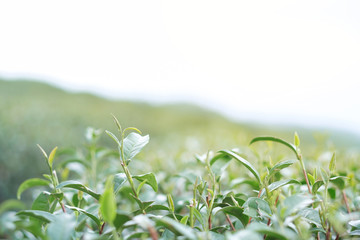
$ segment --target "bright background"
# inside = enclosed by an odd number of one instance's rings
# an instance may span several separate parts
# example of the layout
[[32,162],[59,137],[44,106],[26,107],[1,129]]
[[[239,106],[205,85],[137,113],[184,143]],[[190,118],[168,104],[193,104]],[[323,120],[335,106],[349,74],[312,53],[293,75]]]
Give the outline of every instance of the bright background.
[[0,77],[24,77],[43,80],[73,91],[89,91],[109,98],[142,100],[158,103],[181,101],[191,102],[218,111],[236,120],[283,124],[299,124],[316,127],[334,127],[360,133],[360,13],[360,1],[168,1],[44,1],[0,1]]

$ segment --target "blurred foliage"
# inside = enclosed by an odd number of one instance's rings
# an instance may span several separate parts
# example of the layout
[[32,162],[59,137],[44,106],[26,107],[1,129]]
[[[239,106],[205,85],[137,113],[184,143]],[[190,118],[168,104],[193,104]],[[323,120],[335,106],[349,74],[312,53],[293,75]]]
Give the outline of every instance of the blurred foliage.
[[[154,106],[147,103],[109,100],[85,93],[69,93],[46,84],[37,82],[23,80],[11,81],[0,80],[0,202],[15,197],[17,188],[25,179],[33,177],[40,177],[46,166],[36,144],[40,144],[47,152],[55,146],[59,146],[59,154],[63,154],[84,142],[84,134],[88,126],[111,130],[115,130],[110,113],[116,115],[124,126],[135,126],[142,130],[143,134],[150,134],[151,138],[150,144],[144,152],[153,171],[162,171],[169,172],[182,168],[194,159],[194,154],[206,153],[209,149],[218,150],[224,148],[241,148],[248,145],[250,139],[259,135],[270,134],[288,138],[297,130],[304,142],[302,148],[314,158],[320,158],[324,152],[332,150],[335,146],[349,148],[360,143],[359,139],[348,134],[332,133],[318,133],[313,135],[312,131],[291,127],[269,127],[251,123],[241,124],[233,122],[218,114],[191,105],[181,104]],[[114,146],[110,139],[102,134],[99,140],[100,145]],[[30,193],[24,193],[23,199],[31,199]],[[351,156],[352,152],[345,152]]]

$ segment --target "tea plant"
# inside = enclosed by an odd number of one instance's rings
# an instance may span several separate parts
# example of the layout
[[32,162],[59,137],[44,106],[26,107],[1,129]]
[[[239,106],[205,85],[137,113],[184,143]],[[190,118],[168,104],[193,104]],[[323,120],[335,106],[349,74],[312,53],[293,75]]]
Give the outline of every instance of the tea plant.
[[[141,131],[133,127],[123,128],[114,116],[117,133],[104,131],[114,142],[117,151],[99,146],[97,142],[103,131],[88,128],[86,136],[88,141],[84,152],[74,151],[58,151],[56,146],[49,154],[39,146],[49,170],[42,178],[31,178],[19,185],[17,197],[20,199],[23,192],[31,188],[35,197],[30,208],[25,210],[25,206],[20,200],[10,200],[0,204],[0,234],[2,238],[17,239],[246,239],[347,239],[360,237],[359,198],[359,178],[351,172],[337,172],[337,157],[334,152],[326,167],[319,164],[312,168],[314,162],[304,158],[300,149],[300,139],[295,132],[294,144],[272,136],[258,137],[250,141],[251,148],[244,151],[223,149],[215,153],[210,151],[201,156],[197,156],[193,164],[172,174],[144,172],[144,165],[148,164],[146,155],[140,154],[149,141],[149,135],[142,136]],[[295,159],[284,157],[273,163],[271,156],[278,158],[272,144],[258,146],[262,142],[272,142],[283,145],[295,155]],[[172,159],[164,159],[162,164],[167,164]],[[259,147],[266,152],[256,152]]]

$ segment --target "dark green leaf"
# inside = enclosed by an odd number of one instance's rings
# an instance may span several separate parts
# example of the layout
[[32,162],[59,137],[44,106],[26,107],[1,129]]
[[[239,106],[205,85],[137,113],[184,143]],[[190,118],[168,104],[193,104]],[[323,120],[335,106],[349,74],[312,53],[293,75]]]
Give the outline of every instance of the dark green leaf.
[[17,193],[17,198],[20,199],[22,192],[28,189],[29,188],[37,186],[49,186],[50,182],[48,180],[37,178],[32,178],[24,181],[19,187]]
[[[117,212],[116,215],[115,220],[113,222],[115,228],[118,229],[122,228],[123,225],[127,222],[131,220],[131,218],[128,213],[122,212]],[[140,212],[139,214],[141,214]]]
[[345,187],[345,183],[344,179],[347,177],[340,176],[336,176],[338,177],[334,177],[330,178],[330,182],[337,186],[340,190],[343,190]]
[[225,212],[223,213],[231,215],[239,219],[244,226],[248,223],[249,219],[249,217],[248,216],[244,214],[244,210],[242,208],[234,206],[226,206],[228,207],[224,207],[219,211]]
[[42,191],[34,201],[31,208],[33,210],[39,210],[43,211],[50,212],[51,205],[55,199],[50,193],[44,191],[43,193]]
[[220,153],[222,153],[226,154],[230,156],[245,166],[255,177],[260,184],[261,184],[261,181],[260,176],[256,169],[253,166],[253,165],[243,158],[236,153],[231,151],[225,150],[221,150]]
[[313,184],[312,189],[312,193],[315,194],[316,194],[318,190],[324,183],[322,180],[318,180],[320,181],[317,181]]
[[97,200],[101,199],[100,198],[100,194],[97,193],[93,191],[89,188],[85,186],[81,183],[77,181],[71,180],[67,181],[65,181],[60,183],[56,188],[58,189],[63,188],[70,188],[74,189],[79,190],[88,194],[93,197]]

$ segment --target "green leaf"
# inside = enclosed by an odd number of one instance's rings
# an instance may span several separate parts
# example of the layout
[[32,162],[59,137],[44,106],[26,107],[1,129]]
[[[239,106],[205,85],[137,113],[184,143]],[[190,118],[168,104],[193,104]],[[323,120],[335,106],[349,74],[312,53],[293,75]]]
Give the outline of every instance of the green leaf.
[[253,165],[243,158],[234,152],[226,150],[220,150],[219,152],[226,154],[230,156],[245,166],[255,177],[261,186],[261,181],[260,176],[256,169],[253,166]]
[[334,152],[332,156],[331,160],[329,164],[329,168],[330,172],[333,172],[335,170],[336,162],[336,153]]
[[174,212],[175,211],[174,202],[170,193],[169,195],[168,193],[167,198],[168,204],[171,211],[172,212]]
[[[274,182],[268,186],[269,191],[271,192],[279,188],[289,184],[300,184],[300,182],[294,179],[285,179],[287,180],[282,180],[275,182]],[[265,192],[264,190],[263,192]]]
[[127,180],[126,174],[124,173],[119,173],[114,175],[114,191],[115,195],[119,192],[121,188],[125,183]]
[[97,200],[101,199],[100,198],[100,194],[97,193],[93,191],[89,188],[85,186],[81,183],[77,181],[71,180],[67,181],[65,181],[60,183],[56,188],[58,189],[63,188],[70,188],[74,189],[79,190],[88,194],[93,197]]
[[301,210],[307,207],[313,203],[314,202],[311,198],[310,196],[305,196],[298,194],[297,195],[293,195],[286,198],[283,203],[286,209],[286,213],[285,211],[286,216],[288,216]]
[[151,172],[146,174],[133,176],[133,178],[141,182],[142,182],[147,179],[146,184],[152,187],[155,192],[157,192],[158,188],[157,181],[155,176],[154,173]]
[[51,152],[48,159],[49,164],[52,169],[53,163],[53,162],[56,152],[58,148],[59,147],[55,147]]
[[306,208],[300,211],[299,211],[298,215],[304,217],[309,223],[314,224],[318,227],[322,227],[320,218],[319,211],[312,208]]
[[143,186],[147,181],[146,178],[145,180],[141,182],[138,186],[136,190],[137,195],[141,194],[140,193],[140,191]]
[[338,177],[333,177],[329,179],[331,183],[333,183],[335,185],[341,190],[345,189],[345,181],[343,180],[347,178],[343,176],[336,176]]
[[38,144],[37,143],[38,148],[39,148],[46,159],[48,159],[48,156],[44,149]]
[[231,215],[239,219],[245,227],[249,220],[249,218],[248,216],[244,214],[244,210],[242,208],[235,206],[226,206],[228,207],[224,207],[219,211],[225,212],[223,213]]
[[19,187],[17,193],[17,198],[20,199],[22,192],[28,189],[29,188],[37,186],[49,186],[50,182],[48,180],[37,178],[32,178],[24,181]]
[[300,145],[300,140],[298,135],[297,132],[295,132],[294,137],[294,144],[296,148],[297,146],[297,149]]
[[[166,211],[170,211],[170,210],[167,206],[155,204],[153,205],[151,205],[146,208],[146,213],[152,212],[155,211],[162,211],[160,210]],[[141,214],[142,212],[141,208],[140,210],[138,210],[132,213],[135,215]],[[151,203],[153,203],[153,201],[148,202]]]
[[263,224],[256,222],[254,223],[253,223],[247,228],[250,230],[252,230],[265,235],[265,234],[269,237],[274,239],[281,240],[295,239],[296,236],[292,236],[292,238],[285,237],[287,236],[283,234],[278,230],[272,228],[264,224]]
[[17,209],[21,210],[26,208],[24,207],[26,207],[24,203],[18,200],[10,199],[5,201],[0,204],[0,216],[3,213],[12,209]]
[[108,134],[106,135],[108,135],[117,143],[120,148],[121,144],[117,137],[111,132],[107,130],[104,131]]
[[255,197],[251,197],[247,199],[247,200],[243,205],[244,210],[244,214],[250,217],[254,218],[258,218],[260,217],[260,213],[263,212],[269,215],[271,215],[271,210],[269,204],[265,200]]
[[52,214],[48,212],[39,210],[24,210],[19,212],[15,215],[22,216],[26,216],[33,217],[42,221],[48,223],[55,220],[55,215]]
[[55,199],[49,192],[44,191],[43,193],[42,191],[34,201],[31,208],[33,210],[39,210],[43,211],[50,212],[51,206],[51,205]]
[[228,240],[238,240],[242,239],[255,240],[263,240],[263,236],[258,233],[257,232],[246,229],[239,231],[227,237]]
[[128,161],[134,158],[145,146],[149,141],[149,135],[143,136],[140,135],[140,134],[133,132],[132,132],[125,138],[123,142],[124,146],[123,145],[124,157],[125,157],[124,161]]
[[186,225],[187,225],[187,223],[189,216],[187,215],[183,217],[180,221],[181,224]]
[[324,181],[320,180],[318,181],[317,181],[313,184],[312,189],[312,193],[315,194],[316,194],[318,190],[324,183]]
[[250,145],[256,142],[261,141],[271,141],[280,143],[288,147],[295,153],[296,157],[298,157],[298,154],[296,148],[297,147],[290,143],[289,143],[282,139],[276,137],[268,136],[265,136],[261,137],[257,137],[251,140]]
[[76,221],[72,215],[62,213],[64,214],[56,215],[54,220],[48,225],[46,233],[50,240],[69,240],[73,239],[72,237],[75,231],[76,223]]
[[94,215],[90,213],[85,210],[80,208],[67,205],[66,206],[67,208],[73,211],[76,211],[84,214],[90,218],[96,223],[98,227],[101,227],[101,223],[99,219]]
[[136,201],[139,206],[139,207],[141,210],[145,210],[153,203],[155,202],[153,201],[142,201],[138,198],[137,198],[132,194],[129,195]]
[[298,161],[293,159],[292,160],[288,160],[282,161],[276,164],[270,169],[269,174],[269,178],[274,174],[279,171],[290,166],[296,162]]
[[111,225],[113,225],[113,222],[116,217],[116,208],[117,208],[115,199],[115,195],[113,191],[114,186],[113,185],[113,176],[109,176],[106,182],[105,187],[104,193],[101,196],[99,201],[100,205],[100,210],[104,220],[110,224]]
[[118,129],[119,133],[122,133],[122,129],[120,124],[117,118],[112,114],[111,114],[116,125]]
[[160,227],[164,227],[169,230],[171,231],[178,236],[183,236],[187,238],[185,239],[197,239],[195,233],[193,229],[174,220],[167,217],[164,217],[156,220],[156,225]]
[[312,186],[313,184],[314,186],[315,180],[315,178],[309,173],[307,173],[308,178]]
[[[131,218],[128,213],[123,212],[119,212],[119,210],[116,214],[115,220],[113,222],[114,226],[116,229],[120,229],[125,223],[131,220]],[[139,214],[141,214],[140,212]]]

